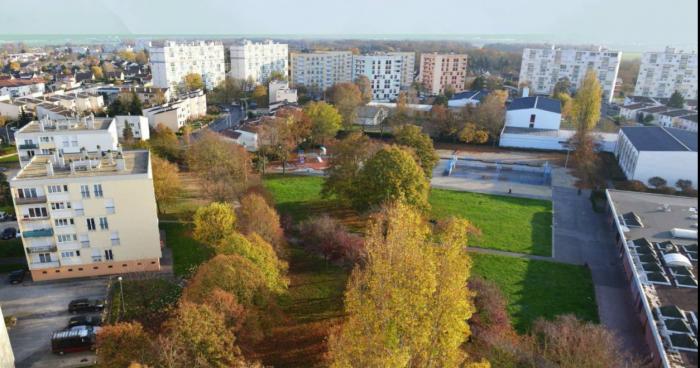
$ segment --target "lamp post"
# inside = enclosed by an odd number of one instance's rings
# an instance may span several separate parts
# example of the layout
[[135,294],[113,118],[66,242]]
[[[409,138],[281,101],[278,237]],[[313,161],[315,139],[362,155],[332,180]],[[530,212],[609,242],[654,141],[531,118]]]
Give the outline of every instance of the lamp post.
[[125,303],[124,304],[123,286],[122,282],[123,278],[120,276],[116,279],[118,279],[120,287],[120,294],[122,310],[123,314],[127,313],[126,312]]

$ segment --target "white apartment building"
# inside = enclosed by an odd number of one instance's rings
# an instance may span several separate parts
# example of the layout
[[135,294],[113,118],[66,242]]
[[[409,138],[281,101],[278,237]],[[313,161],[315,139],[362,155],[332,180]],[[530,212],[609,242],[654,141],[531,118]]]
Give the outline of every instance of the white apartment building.
[[113,150],[118,149],[118,140],[117,125],[113,118],[95,118],[91,116],[77,119],[52,120],[45,118],[30,122],[15,133],[15,141],[21,167],[26,167],[35,156],[48,156],[56,154],[62,155],[80,153],[81,151],[90,152]]
[[44,80],[39,78],[25,79],[6,79],[0,80],[0,96],[9,96],[13,98],[28,96],[41,96],[45,91],[45,84]]
[[450,85],[454,92],[464,91],[468,65],[468,54],[449,54],[425,53],[421,54],[419,78],[420,83],[427,89],[428,93],[435,95],[443,94]]
[[275,80],[270,82],[268,88],[269,104],[282,103],[297,103],[297,89],[289,89],[289,83],[286,81],[279,81]]
[[415,63],[415,53],[398,53],[389,53],[362,55],[355,55],[353,58],[353,80],[363,75],[369,79],[372,88],[373,100],[382,101],[388,101],[395,100],[398,96],[401,89],[410,87]]
[[118,115],[114,117],[116,128],[118,136],[120,140],[124,138],[124,130],[127,125],[131,128],[133,136],[135,140],[146,140],[150,139],[150,134],[148,118],[144,116],[130,115]]
[[154,46],[149,48],[150,61],[152,74],[152,87],[170,88],[172,92],[176,92],[183,82],[183,78],[187,75],[193,73],[201,75],[206,88],[211,90],[224,80],[225,74],[224,48],[221,42],[212,42],[198,41],[181,43],[172,41],[167,41],[159,46]]
[[580,87],[588,70],[591,69],[595,71],[602,88],[604,101],[611,102],[613,97],[621,58],[621,52],[604,50],[600,48],[595,50],[560,49],[553,47],[544,49],[538,49],[524,48],[519,78],[520,83],[529,83],[530,91],[535,94],[551,94],[557,82],[566,77],[574,90]]
[[292,86],[304,86],[316,92],[321,92],[331,87],[336,83],[351,82],[353,79],[352,67],[353,61],[353,54],[349,51],[321,51],[323,52],[305,53],[292,53],[290,65],[291,75],[290,79]]
[[161,124],[175,132],[182,128],[188,120],[197,118],[206,115],[207,108],[206,103],[206,95],[201,91],[195,91],[185,95],[181,95],[179,99],[167,103],[162,105],[156,106],[142,110],[144,116],[147,117],[149,125],[154,128]]
[[698,55],[694,52],[684,52],[667,46],[664,52],[648,52],[643,54],[637,80],[635,87],[634,94],[640,96],[663,98],[668,98],[676,91],[680,92],[686,99],[698,99]]
[[236,79],[252,80],[257,84],[261,84],[270,79],[271,72],[281,72],[285,77],[288,76],[288,45],[278,43],[268,40],[263,42],[255,43],[245,39],[241,44],[231,46],[229,50],[230,54],[231,65],[230,76]]
[[156,271],[160,269],[161,248],[149,151],[125,151],[36,156],[10,181],[10,185],[29,270],[34,281],[135,272]]

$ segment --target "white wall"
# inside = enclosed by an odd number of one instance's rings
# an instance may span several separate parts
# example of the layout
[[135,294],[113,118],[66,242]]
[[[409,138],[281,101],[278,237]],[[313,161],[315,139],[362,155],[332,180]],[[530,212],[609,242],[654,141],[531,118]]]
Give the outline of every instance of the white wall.
[[500,136],[499,145],[501,147],[508,147],[519,148],[536,149],[547,150],[564,151],[565,149],[560,142],[563,138],[556,136],[539,136],[523,134],[511,134],[505,133]]
[[149,125],[148,120],[145,116],[115,116],[116,126],[116,130],[119,138],[123,138],[123,133],[126,123],[130,124],[133,132],[134,138],[141,140],[148,140],[150,137]]
[[698,152],[678,151],[669,152],[643,151],[639,153],[639,155],[633,178],[627,178],[641,181],[647,185],[650,178],[656,176],[662,177],[667,181],[667,185],[673,187],[679,179],[692,180],[694,188],[698,189]]
[[510,110],[506,112],[506,126],[529,128],[531,114],[535,115],[534,129],[548,129],[557,130],[560,128],[561,118],[561,114],[534,108],[528,109]]
[[1,307],[0,310],[0,368],[15,368],[14,362],[15,363],[14,357],[7,330],[4,322],[4,318]]

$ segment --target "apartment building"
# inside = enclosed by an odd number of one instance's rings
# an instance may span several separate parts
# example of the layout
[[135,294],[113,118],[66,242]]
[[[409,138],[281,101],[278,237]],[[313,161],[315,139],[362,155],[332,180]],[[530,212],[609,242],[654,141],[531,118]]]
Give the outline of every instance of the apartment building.
[[178,96],[180,97],[177,100],[171,101],[165,104],[156,106],[142,110],[144,116],[147,117],[149,125],[154,128],[161,124],[173,131],[177,131],[184,126],[188,120],[197,118],[206,115],[207,108],[206,103],[206,96],[202,90]]
[[322,52],[304,53],[292,53],[290,57],[291,81],[292,86],[304,86],[315,92],[321,92],[331,87],[336,83],[349,82],[353,80],[352,66],[353,60],[353,54],[349,51],[320,51]]
[[56,154],[64,155],[78,153],[82,151],[95,152],[102,150],[116,150],[118,146],[118,138],[117,125],[113,118],[97,118],[92,116],[75,119],[52,120],[47,117],[29,123],[15,133],[15,141],[21,167],[26,167],[35,156],[48,156]]
[[11,190],[29,270],[35,281],[133,272],[156,271],[160,269],[161,249],[149,151],[141,150],[122,152],[118,151],[39,156],[35,156],[10,182]]
[[124,130],[128,125],[131,129],[134,140],[146,140],[150,139],[150,134],[148,118],[144,116],[130,115],[118,115],[114,117],[117,132],[119,140],[123,140],[124,136]]
[[192,73],[201,75],[206,88],[210,90],[217,86],[225,77],[224,47],[221,42],[207,42],[203,41],[183,42],[167,41],[160,45],[150,47],[149,50],[153,87],[168,88],[175,94],[182,85],[185,76]]
[[383,53],[363,55],[355,55],[353,58],[353,80],[364,75],[369,79],[372,88],[373,100],[382,101],[388,101],[395,100],[398,96],[401,89],[409,88],[413,80],[412,75],[415,63],[415,53]]
[[11,79],[0,79],[0,96],[9,96],[13,98],[28,96],[38,96],[43,94],[45,90],[45,82],[42,78],[22,79],[9,78]]
[[668,47],[662,52],[648,52],[643,54],[636,84],[634,94],[638,96],[654,97],[659,98],[668,98],[676,91],[680,92],[686,99],[698,99],[698,55],[694,52],[685,52]]
[[464,91],[466,87],[465,85],[468,66],[468,54],[449,54],[427,53],[421,55],[420,63],[419,80],[429,94],[434,95],[443,94],[448,87],[452,88],[454,92]]
[[275,80],[269,82],[268,89],[269,103],[270,105],[278,103],[297,103],[297,89],[289,89],[289,83],[286,81],[279,81]]
[[600,48],[593,50],[565,49],[552,47],[540,49],[524,48],[519,78],[519,82],[529,84],[530,91],[535,94],[551,94],[557,82],[566,77],[570,82],[572,89],[576,90],[580,87],[588,70],[592,69],[596,74],[603,90],[603,100],[610,103],[613,97],[622,53],[618,51],[610,51]]
[[284,44],[276,43],[270,40],[262,42],[255,43],[245,39],[242,43],[229,47],[231,64],[230,77],[237,79],[252,80],[257,84],[261,84],[270,79],[271,72],[278,72],[285,76],[288,76],[288,45]]

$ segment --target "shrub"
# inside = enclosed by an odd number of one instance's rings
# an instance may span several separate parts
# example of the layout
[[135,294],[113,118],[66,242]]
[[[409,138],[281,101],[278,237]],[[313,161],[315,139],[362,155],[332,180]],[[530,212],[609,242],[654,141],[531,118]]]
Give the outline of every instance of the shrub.
[[362,237],[348,232],[345,227],[336,220],[326,215],[308,220],[300,224],[300,232],[305,248],[321,256],[328,261],[340,264],[352,265],[363,260],[365,256],[364,243]]
[[619,189],[631,191],[644,192],[646,192],[648,188],[646,186],[643,182],[636,180],[629,180],[623,182],[619,184]]
[[677,192],[675,188],[664,185],[657,188],[656,189],[657,192],[661,194],[673,195],[677,194]]
[[649,179],[648,178],[648,183],[649,185],[658,189],[667,185],[667,181],[660,177],[656,176]]

